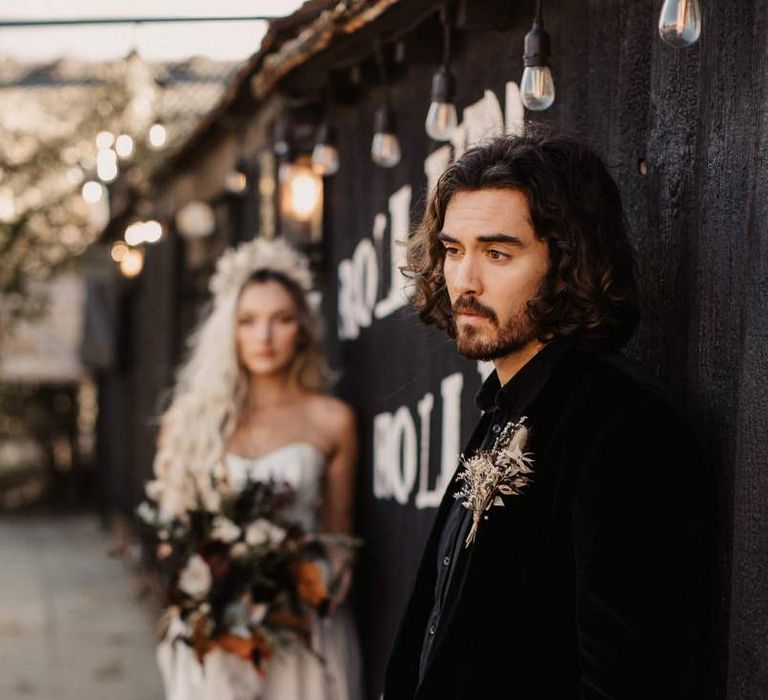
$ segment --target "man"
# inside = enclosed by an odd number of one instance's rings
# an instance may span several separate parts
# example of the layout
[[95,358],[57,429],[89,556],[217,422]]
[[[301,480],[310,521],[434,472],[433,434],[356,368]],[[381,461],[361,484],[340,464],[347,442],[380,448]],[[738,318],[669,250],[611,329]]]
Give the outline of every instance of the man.
[[[483,415],[463,454],[465,458],[440,507],[388,665],[384,694],[385,700],[430,700],[504,698],[523,700],[700,698],[702,612],[706,603],[708,486],[682,418],[650,381],[638,378],[618,353],[639,321],[634,266],[618,190],[598,156],[584,144],[546,132],[531,132],[521,137],[503,137],[468,151],[444,173],[429,200],[422,224],[409,243],[407,273],[416,284],[411,300],[424,320],[448,331],[465,357],[493,361],[495,368],[475,399]],[[517,434],[519,471],[472,512],[464,466],[477,454],[497,472],[504,467],[498,437]]]

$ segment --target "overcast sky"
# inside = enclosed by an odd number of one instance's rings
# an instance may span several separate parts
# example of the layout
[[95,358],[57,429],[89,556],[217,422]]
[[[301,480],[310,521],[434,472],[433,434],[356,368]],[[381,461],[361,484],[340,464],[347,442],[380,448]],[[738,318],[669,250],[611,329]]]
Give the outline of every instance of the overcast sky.
[[[193,55],[202,55],[221,60],[243,60],[256,51],[267,28],[266,22],[242,22],[87,26],[13,29],[0,28],[0,55],[9,56],[22,61],[47,61],[66,56],[92,61],[121,57],[135,47],[146,60],[181,60]],[[171,0],[23,0],[0,0],[0,19],[58,19],[108,17],[251,16],[256,15],[285,16],[304,4],[302,0]]]

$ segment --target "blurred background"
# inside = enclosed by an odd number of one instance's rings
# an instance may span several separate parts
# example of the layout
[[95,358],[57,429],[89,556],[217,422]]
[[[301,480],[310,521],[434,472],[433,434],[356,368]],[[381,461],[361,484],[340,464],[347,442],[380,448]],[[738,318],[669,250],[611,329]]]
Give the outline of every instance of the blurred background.
[[[154,627],[160,599],[154,583],[140,574],[141,551],[130,531],[132,500],[122,499],[123,510],[105,498],[105,470],[98,469],[96,431],[99,413],[97,376],[83,360],[87,277],[101,262],[93,249],[110,217],[109,187],[123,173],[139,180],[187,137],[218,102],[236,70],[258,49],[269,25],[266,19],[235,20],[230,17],[284,17],[302,3],[296,0],[193,2],[44,1],[14,2],[0,1],[0,384],[0,696],[4,698],[64,698],[132,700],[161,700],[162,692],[153,657]],[[128,260],[122,270],[127,279],[139,272]],[[104,334],[93,339],[104,362]],[[128,17],[137,21],[116,24],[101,21]],[[212,15],[228,19],[214,22],[198,21]],[[184,17],[195,21],[154,21]]]

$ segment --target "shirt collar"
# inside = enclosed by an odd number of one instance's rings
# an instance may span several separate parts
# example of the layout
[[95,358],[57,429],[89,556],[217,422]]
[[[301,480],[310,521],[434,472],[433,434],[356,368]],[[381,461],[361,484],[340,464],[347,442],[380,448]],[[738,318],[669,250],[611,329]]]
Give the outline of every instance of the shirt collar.
[[509,413],[521,413],[537,395],[550,376],[559,359],[573,344],[569,339],[559,339],[547,343],[502,387],[495,369],[485,381],[475,397],[475,404],[481,411],[488,411],[497,408]]

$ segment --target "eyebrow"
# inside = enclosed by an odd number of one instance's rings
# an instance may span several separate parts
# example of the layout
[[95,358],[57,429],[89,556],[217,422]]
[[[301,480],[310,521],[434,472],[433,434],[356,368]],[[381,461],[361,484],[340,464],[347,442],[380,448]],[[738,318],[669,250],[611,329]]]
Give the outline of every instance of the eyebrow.
[[[489,235],[477,236],[476,241],[483,243],[504,243],[519,247],[524,247],[524,243],[519,237],[509,234],[498,233],[488,234]],[[440,231],[437,236],[439,240],[454,243],[459,243],[459,241],[444,231]]]

